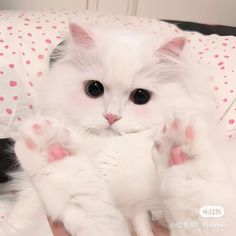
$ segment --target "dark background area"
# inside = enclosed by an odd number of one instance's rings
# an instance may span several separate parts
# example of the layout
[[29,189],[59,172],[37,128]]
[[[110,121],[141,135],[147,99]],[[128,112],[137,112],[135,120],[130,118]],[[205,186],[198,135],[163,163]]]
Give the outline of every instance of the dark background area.
[[216,34],[223,36],[230,36],[228,35],[236,36],[236,27],[227,26],[217,25],[210,25],[197,23],[191,22],[179,21],[167,20],[163,20],[163,21],[174,24],[178,27],[183,30],[192,31],[196,31],[205,35]]

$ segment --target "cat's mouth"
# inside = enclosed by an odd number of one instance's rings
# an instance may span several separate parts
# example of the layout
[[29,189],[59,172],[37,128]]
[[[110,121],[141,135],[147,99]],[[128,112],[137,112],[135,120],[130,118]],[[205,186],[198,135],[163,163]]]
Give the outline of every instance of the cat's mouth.
[[103,129],[94,129],[93,132],[95,135],[108,136],[120,136],[126,134],[132,134],[137,133],[142,131],[133,129],[125,130],[119,130],[111,126],[110,126]]
[[140,130],[128,130],[123,132],[120,134],[124,133],[129,134],[138,133],[142,131]]
[[85,132],[91,134],[99,136],[119,136],[127,134],[132,134],[139,133],[145,130],[146,129],[134,129],[130,128],[126,129],[122,129],[115,126],[104,126],[102,127],[92,127],[86,128]]
[[138,133],[144,130],[130,129],[120,130],[114,127],[111,126],[106,128],[107,132],[109,132],[114,135],[118,135],[131,134]]
[[98,128],[92,128],[86,129],[86,132],[94,135],[101,136],[120,136],[121,134],[121,133],[111,127],[108,127],[100,129]]
[[114,135],[115,136],[120,135],[122,134],[111,126],[110,126],[106,128],[105,127],[105,131],[108,135],[109,134],[113,136]]

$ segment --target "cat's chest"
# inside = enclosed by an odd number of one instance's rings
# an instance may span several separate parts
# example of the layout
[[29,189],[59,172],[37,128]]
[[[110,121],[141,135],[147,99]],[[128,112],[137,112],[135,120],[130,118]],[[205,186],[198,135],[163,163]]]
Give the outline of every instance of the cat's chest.
[[[113,193],[121,204],[129,202],[127,198],[130,198],[130,203],[133,203],[134,199],[139,202],[144,199],[148,199],[155,194],[154,186],[157,185],[156,180],[156,173],[151,154],[153,144],[153,140],[150,133],[142,133],[144,134],[130,135],[115,137],[99,138],[98,140],[90,139],[87,141],[86,145],[94,150],[95,154],[90,156],[102,175],[109,183]],[[123,193],[125,189],[126,194]]]
[[89,155],[93,162],[99,167],[99,171],[105,176],[109,176],[114,175],[115,172],[119,170],[131,172],[138,166],[142,163],[148,162],[151,157],[151,151],[153,143],[150,133],[144,133],[140,134],[136,134],[119,136],[101,137],[92,137],[88,138],[85,142],[85,146],[87,150],[89,150],[90,155]]

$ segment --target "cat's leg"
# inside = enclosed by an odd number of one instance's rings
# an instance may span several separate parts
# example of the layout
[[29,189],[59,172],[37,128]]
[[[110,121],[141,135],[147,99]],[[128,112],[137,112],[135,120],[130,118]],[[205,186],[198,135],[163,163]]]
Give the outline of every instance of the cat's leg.
[[[218,155],[214,146],[211,142],[207,127],[201,119],[194,117],[187,118],[177,118],[163,129],[163,133],[159,135],[158,139],[155,144],[153,150],[153,156],[159,176],[161,180],[161,191],[165,208],[165,214],[166,220],[171,230],[171,236],[210,236],[233,235],[235,234],[234,222],[236,218],[235,201],[236,197],[235,190],[228,175],[226,167],[222,158]],[[212,206],[216,209],[214,206],[221,206],[225,209],[225,213],[223,217],[214,217],[206,218],[200,215],[199,211],[202,206]]]
[[154,236],[151,226],[150,221],[150,217],[147,211],[138,211],[140,212],[135,212],[135,214],[132,220],[133,225],[137,236]]
[[71,130],[64,127],[59,121],[50,118],[38,117],[27,121],[22,129],[22,136],[16,143],[15,149],[18,158],[23,168],[31,179],[45,206],[48,216],[55,221],[62,221],[69,233],[73,236],[108,236],[112,235],[117,236],[129,236],[128,226],[120,212],[116,208],[105,182],[100,177],[95,168],[83,150],[82,146],[82,142],[79,136]]

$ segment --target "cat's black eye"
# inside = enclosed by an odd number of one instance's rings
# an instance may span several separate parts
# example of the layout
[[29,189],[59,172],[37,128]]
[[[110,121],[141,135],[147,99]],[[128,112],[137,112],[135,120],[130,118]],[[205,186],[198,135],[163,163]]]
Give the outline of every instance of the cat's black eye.
[[85,87],[85,91],[88,96],[92,98],[97,98],[103,95],[104,93],[104,89],[103,85],[98,81],[93,80],[86,82]]
[[150,100],[151,96],[151,92],[145,89],[138,88],[133,91],[132,92],[130,95],[130,100],[134,103],[138,105],[142,105],[147,103]]

